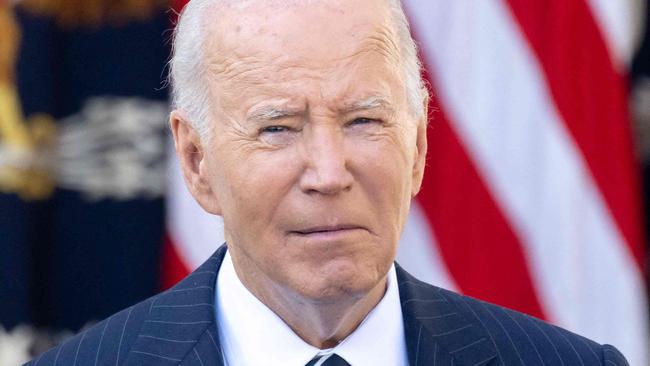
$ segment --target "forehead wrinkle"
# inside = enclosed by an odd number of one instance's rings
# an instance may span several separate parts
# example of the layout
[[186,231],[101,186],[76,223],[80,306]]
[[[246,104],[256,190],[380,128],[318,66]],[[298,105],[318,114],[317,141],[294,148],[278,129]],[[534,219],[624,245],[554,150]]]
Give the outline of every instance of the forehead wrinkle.
[[400,55],[400,49],[396,42],[396,34],[392,28],[384,24],[381,24],[376,27],[371,34],[364,37],[361,45],[360,50],[377,51],[386,58],[399,63],[401,58]]
[[210,75],[215,78],[223,80],[233,80],[239,78],[244,78],[248,75],[256,71],[269,65],[268,61],[264,61],[257,57],[253,56],[236,56],[226,57],[222,59],[216,59],[209,62],[207,67]]

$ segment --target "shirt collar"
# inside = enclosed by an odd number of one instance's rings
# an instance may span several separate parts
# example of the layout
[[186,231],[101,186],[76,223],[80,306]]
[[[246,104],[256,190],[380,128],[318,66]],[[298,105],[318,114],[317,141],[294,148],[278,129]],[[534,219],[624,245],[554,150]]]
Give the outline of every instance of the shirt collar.
[[[221,344],[227,366],[270,365],[291,365],[302,366],[309,362],[314,356],[323,351],[306,343],[291,330],[278,316],[255,297],[241,282],[235,272],[231,257],[227,251],[217,278],[215,307]],[[353,333],[335,347],[325,351],[336,353],[352,365],[372,365],[376,364],[407,365],[407,356],[399,293],[394,264],[388,272],[387,290],[383,298]]]

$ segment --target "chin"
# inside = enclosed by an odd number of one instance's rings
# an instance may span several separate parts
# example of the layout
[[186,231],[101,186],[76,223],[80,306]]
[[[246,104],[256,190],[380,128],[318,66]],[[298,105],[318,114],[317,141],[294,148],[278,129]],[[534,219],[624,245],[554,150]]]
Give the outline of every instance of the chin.
[[335,263],[328,263],[315,272],[310,275],[310,278],[306,278],[309,282],[305,283],[303,295],[313,301],[321,303],[336,302],[340,302],[342,299],[353,300],[362,298],[372,291],[381,281],[386,274],[380,274],[375,271],[369,271],[358,267],[358,265],[344,262],[337,262]]

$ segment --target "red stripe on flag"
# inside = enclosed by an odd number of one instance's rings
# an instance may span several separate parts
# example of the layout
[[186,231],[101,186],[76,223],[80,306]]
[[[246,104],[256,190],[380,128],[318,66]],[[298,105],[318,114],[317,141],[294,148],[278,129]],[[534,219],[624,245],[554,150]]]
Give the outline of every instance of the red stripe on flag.
[[427,167],[422,190],[417,197],[431,224],[443,258],[453,278],[463,293],[527,313],[540,318],[545,317],[533,284],[521,244],[490,194],[443,112],[437,99],[433,96],[430,105],[432,116],[428,132],[428,154]]
[[162,255],[161,283],[162,289],[167,289],[173,286],[188,275],[190,271],[181,259],[178,253],[176,246],[169,237],[169,235],[166,235]]
[[172,8],[178,12],[180,12],[183,8],[189,1],[190,0],[172,0]]
[[170,5],[173,10],[170,14],[170,21],[173,27],[177,24],[178,17],[184,7],[189,1],[190,0],[171,0]]
[[583,155],[612,215],[637,262],[642,269],[644,259],[639,180],[639,167],[634,156],[627,105],[628,101],[626,80],[616,70],[602,34],[587,4],[582,0],[551,0],[530,2],[525,0],[507,0],[511,10],[541,64],[552,96],[561,116]]

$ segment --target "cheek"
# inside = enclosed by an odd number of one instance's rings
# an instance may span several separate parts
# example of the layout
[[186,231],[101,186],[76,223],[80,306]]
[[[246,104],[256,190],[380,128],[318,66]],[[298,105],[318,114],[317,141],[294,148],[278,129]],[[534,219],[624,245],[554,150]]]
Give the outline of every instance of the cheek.
[[388,137],[380,141],[376,141],[368,143],[361,143],[354,145],[352,155],[357,161],[357,165],[361,171],[361,175],[363,179],[369,181],[365,184],[370,184],[384,196],[391,196],[395,198],[401,197],[401,193],[405,187],[410,185],[411,175],[411,170],[413,163],[412,154],[407,153],[408,149],[404,140]]
[[391,142],[377,144],[371,147],[367,147],[365,151],[357,147],[356,162],[355,167],[358,183],[362,188],[378,216],[378,221],[382,222],[384,228],[399,232],[405,222],[411,198],[412,166],[413,160],[402,145]]
[[224,164],[223,175],[215,181],[216,189],[220,191],[223,198],[224,213],[235,213],[239,216],[231,220],[246,224],[247,227],[255,227],[259,224],[268,224],[273,222],[273,218],[280,207],[284,198],[292,188],[295,183],[295,162],[291,162],[289,157],[282,154],[258,152],[249,154],[237,154],[236,148],[233,153],[222,155]]

